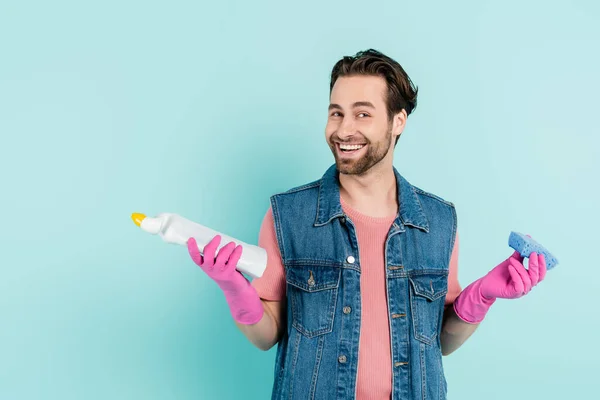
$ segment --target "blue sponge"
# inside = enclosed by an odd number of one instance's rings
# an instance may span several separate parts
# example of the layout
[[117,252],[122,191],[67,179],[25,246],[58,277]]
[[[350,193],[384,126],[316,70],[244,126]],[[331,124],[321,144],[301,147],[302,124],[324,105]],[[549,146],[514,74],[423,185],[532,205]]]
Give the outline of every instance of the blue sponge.
[[509,246],[520,253],[524,257],[529,257],[532,252],[536,252],[539,254],[544,254],[546,263],[547,270],[551,269],[558,264],[558,260],[546,249],[541,245],[531,238],[523,234],[515,232],[511,232],[509,238]]

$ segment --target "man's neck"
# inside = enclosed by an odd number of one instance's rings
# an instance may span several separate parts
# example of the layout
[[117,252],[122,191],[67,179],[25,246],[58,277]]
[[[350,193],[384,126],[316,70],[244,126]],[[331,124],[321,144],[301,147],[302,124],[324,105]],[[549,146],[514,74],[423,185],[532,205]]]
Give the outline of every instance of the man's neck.
[[360,176],[340,174],[340,194],[344,201],[351,207],[362,214],[374,217],[388,217],[396,214],[398,210],[396,179],[392,166],[381,166],[382,168],[374,167],[365,174]]

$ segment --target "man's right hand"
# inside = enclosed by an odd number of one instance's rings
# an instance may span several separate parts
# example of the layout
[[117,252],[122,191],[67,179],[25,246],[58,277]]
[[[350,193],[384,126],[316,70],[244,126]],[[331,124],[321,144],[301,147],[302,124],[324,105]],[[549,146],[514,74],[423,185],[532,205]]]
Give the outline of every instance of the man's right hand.
[[187,243],[188,251],[192,259],[221,289],[224,293],[232,315],[235,321],[245,325],[256,324],[261,320],[264,313],[262,302],[256,291],[242,274],[236,268],[243,250],[241,245],[235,246],[235,243],[231,242],[221,248],[216,255],[221,238],[218,234],[204,247],[203,254],[200,253],[197,243],[194,238],[190,238]]

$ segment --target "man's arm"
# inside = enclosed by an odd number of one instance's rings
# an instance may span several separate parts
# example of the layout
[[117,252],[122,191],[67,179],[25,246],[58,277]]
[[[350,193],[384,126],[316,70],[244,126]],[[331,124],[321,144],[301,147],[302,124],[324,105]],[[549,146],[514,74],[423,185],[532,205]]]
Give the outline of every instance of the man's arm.
[[442,332],[440,338],[443,356],[453,352],[467,340],[485,317],[490,308],[498,298],[511,299],[519,298],[527,294],[540,282],[544,279],[547,269],[544,254],[530,253],[527,270],[523,264],[523,257],[516,250],[509,258],[501,262],[483,277],[475,281],[465,288],[454,300],[452,306],[448,306],[444,313]]
[[267,351],[279,342],[286,326],[286,308],[287,302],[285,293],[286,285],[285,272],[278,245],[272,209],[270,206],[263,218],[259,233],[258,245],[267,252],[267,266],[262,276],[254,279],[251,283],[260,299],[264,313],[262,317],[256,324],[236,324],[245,336],[257,347],[262,350]]
[[459,247],[460,238],[457,232],[449,265],[448,290],[442,325],[442,330],[440,338],[443,355],[449,355],[461,346],[472,334],[477,328],[478,324],[470,324],[464,321],[457,316],[454,310],[453,303],[462,291],[461,285],[458,281],[458,269]]
[[451,304],[445,308],[443,320],[442,330],[440,338],[442,351],[442,355],[446,356],[450,354],[460,347],[473,333],[480,324],[474,324],[468,323],[460,319],[455,313],[453,305]]
[[276,236],[271,206],[264,217],[260,228],[258,245],[267,252],[267,265],[262,275],[250,282],[236,268],[243,250],[242,246],[232,242],[227,244],[216,254],[218,245],[220,241],[220,235],[215,236],[205,247],[202,255],[194,238],[190,238],[188,242],[188,250],[192,259],[210,278],[214,280],[223,291],[235,323],[248,340],[258,348],[264,351],[271,349],[281,338],[285,328],[286,297],[285,292],[285,274]]
[[261,299],[264,311],[263,316],[259,322],[251,325],[247,325],[236,322],[236,324],[241,331],[255,346],[264,351],[271,349],[274,345],[278,343],[281,337],[284,327],[282,324],[282,316],[285,310],[285,301],[270,301]]

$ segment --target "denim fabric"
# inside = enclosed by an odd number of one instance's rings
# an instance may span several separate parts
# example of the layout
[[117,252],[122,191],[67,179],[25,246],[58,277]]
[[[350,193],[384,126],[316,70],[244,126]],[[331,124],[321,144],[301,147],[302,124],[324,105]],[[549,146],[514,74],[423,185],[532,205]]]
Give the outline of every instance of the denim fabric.
[[[344,213],[340,203],[339,174],[333,164],[319,180],[272,196],[271,201],[277,238],[286,276],[287,304],[286,330],[277,348],[272,399],[355,399],[361,322],[361,290],[360,285],[361,261],[354,224]],[[397,183],[399,212],[388,234],[385,245],[386,289],[390,324],[392,365],[380,365],[392,370],[392,400],[446,399],[447,389],[442,362],[440,336],[447,284],[448,268],[456,234],[456,214],[453,204],[411,185],[394,169]]]

